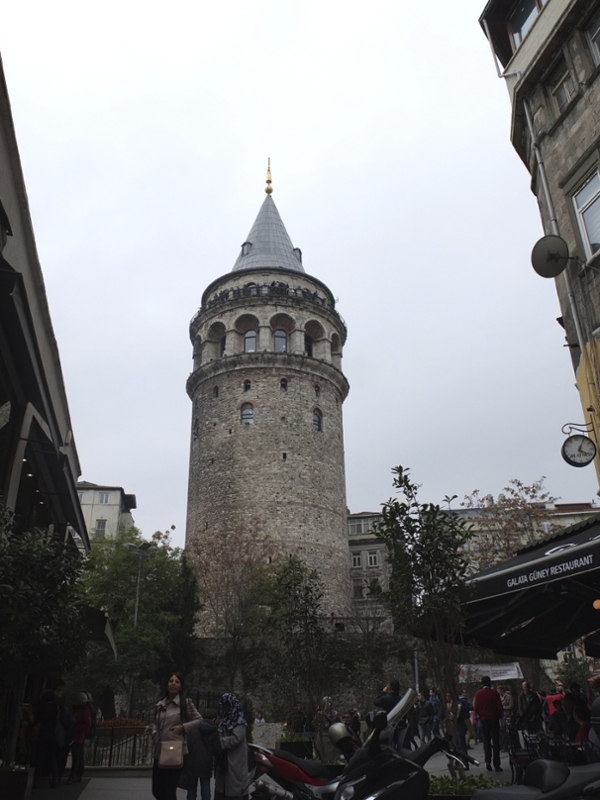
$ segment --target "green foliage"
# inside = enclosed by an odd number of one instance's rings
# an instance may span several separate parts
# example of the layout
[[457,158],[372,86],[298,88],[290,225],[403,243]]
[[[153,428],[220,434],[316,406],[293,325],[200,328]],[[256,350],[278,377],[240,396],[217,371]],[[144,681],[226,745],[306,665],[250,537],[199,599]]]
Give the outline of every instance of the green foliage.
[[429,796],[439,795],[462,796],[470,796],[480,789],[490,789],[499,787],[504,785],[497,781],[490,779],[483,775],[468,775],[461,779],[455,779],[448,776],[430,775],[430,781]]
[[[146,686],[146,694],[154,695],[155,690],[149,682],[161,684],[170,671],[191,671],[197,656],[197,641],[194,636],[194,621],[199,608],[199,604],[194,576],[181,551],[171,546],[168,535],[156,533],[151,542],[158,548],[139,560],[124,544],[131,543],[139,547],[144,541],[139,531],[130,529],[119,533],[115,538],[94,543],[83,578],[84,597],[89,605],[107,611],[114,629],[118,655],[116,662],[111,652],[89,647],[86,659],[79,671],[70,677],[72,682],[87,688],[98,698],[117,693],[128,694],[132,675],[140,691]],[[140,572],[139,609],[136,627],[134,621],[138,568]]]
[[14,532],[12,512],[0,505],[0,674],[4,682],[11,683],[23,674],[58,672],[77,661],[81,654],[81,644],[86,635],[83,609],[78,582],[82,567],[82,557],[72,543],[66,543],[52,531],[35,530]]
[[342,682],[345,675],[344,640],[324,626],[322,609],[323,587],[316,571],[310,570],[298,556],[290,555],[287,560],[277,567],[271,583],[267,588],[267,600],[271,611],[268,621],[269,640],[272,656],[270,677],[275,699],[275,715],[283,719],[294,699],[315,711],[321,697],[330,693],[335,685]]
[[552,496],[545,488],[544,483],[545,477],[541,478],[528,485],[517,479],[511,479],[495,500],[477,490],[465,497],[461,505],[466,508],[479,509],[473,525],[474,536],[471,551],[476,568],[480,570],[512,557],[521,547],[533,543],[561,528],[560,520],[552,516],[547,506],[555,503],[558,498]]
[[591,676],[592,671],[590,660],[585,658],[573,658],[567,661],[561,661],[555,672],[558,679],[562,681],[567,690],[571,684],[576,683],[585,689],[588,687],[588,680]]
[[439,689],[457,696],[457,674],[458,654],[457,645],[464,620],[463,604],[472,594],[467,582],[468,562],[463,550],[471,535],[464,521],[450,511],[429,503],[421,504],[418,500],[418,486],[411,481],[408,470],[398,465],[394,470],[394,487],[401,491],[402,499],[392,498],[382,507],[382,519],[375,531],[386,543],[391,571],[389,589],[380,595],[391,611],[396,631],[416,637],[426,657],[428,670]]

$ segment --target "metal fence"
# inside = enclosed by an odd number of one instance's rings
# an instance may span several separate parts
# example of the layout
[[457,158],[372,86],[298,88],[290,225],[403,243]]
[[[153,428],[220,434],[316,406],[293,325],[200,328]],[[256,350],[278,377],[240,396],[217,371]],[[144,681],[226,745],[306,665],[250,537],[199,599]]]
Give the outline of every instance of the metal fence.
[[98,728],[94,738],[85,741],[84,763],[88,766],[111,767],[147,766],[152,764],[154,743],[150,733],[144,728],[140,728],[138,732],[130,728],[111,727],[111,728]]

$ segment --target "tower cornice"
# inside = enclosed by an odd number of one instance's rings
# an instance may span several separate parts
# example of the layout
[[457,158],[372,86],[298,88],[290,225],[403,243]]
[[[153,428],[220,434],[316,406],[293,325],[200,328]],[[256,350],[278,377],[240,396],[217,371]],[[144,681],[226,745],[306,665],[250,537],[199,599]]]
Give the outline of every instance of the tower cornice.
[[187,393],[192,399],[199,385],[206,381],[213,380],[223,374],[238,370],[246,374],[248,370],[271,368],[282,373],[300,372],[304,374],[309,373],[314,375],[316,379],[326,380],[334,384],[340,393],[343,403],[349,391],[349,384],[342,372],[329,362],[322,359],[316,359],[303,355],[288,353],[283,353],[261,352],[263,353],[244,353],[222,357],[211,361],[198,367],[189,377],[186,384]]

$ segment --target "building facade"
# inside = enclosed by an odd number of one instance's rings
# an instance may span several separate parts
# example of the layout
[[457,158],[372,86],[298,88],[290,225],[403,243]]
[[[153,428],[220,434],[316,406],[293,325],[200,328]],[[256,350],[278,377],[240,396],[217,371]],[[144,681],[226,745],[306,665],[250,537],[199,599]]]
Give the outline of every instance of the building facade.
[[[499,75],[505,79],[512,103],[511,138],[513,146],[531,174],[531,188],[537,198],[545,233],[558,235],[566,241],[571,259],[555,280],[562,313],[559,322],[565,329],[566,341],[573,363],[585,423],[597,445],[600,440],[600,144],[600,3],[583,0],[489,0],[480,19],[493,51]],[[600,454],[595,459],[596,472],[600,479]]]
[[348,562],[342,407],[350,387],[341,369],[347,327],[335,307],[334,297],[326,285],[304,271],[301,251],[293,246],[271,196],[270,174],[266,197],[231,272],[213,281],[203,293],[201,307],[190,323],[190,336],[193,347],[193,371],[186,384],[192,404],[192,417],[186,543],[189,547],[197,537],[218,535],[220,531],[260,532],[272,545],[268,558],[276,561],[294,552],[322,576],[326,592],[326,611],[341,615],[351,596]]
[[136,508],[136,495],[124,493],[123,487],[99,485],[85,481],[80,481],[77,485],[78,498],[88,530],[93,539],[114,538],[120,529],[126,530],[134,526],[134,521],[131,511]]
[[14,511],[16,528],[52,527],[61,538],[69,535],[82,549],[89,549],[88,535],[77,497],[76,482],[81,471],[73,434],[58,350],[38,255],[4,74],[0,62],[0,501]]

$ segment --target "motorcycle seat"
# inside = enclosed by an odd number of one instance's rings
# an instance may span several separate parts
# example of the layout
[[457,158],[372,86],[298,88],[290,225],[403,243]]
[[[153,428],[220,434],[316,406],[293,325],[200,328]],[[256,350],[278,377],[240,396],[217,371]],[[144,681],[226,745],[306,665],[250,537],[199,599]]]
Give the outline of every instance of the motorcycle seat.
[[[538,760],[529,765],[525,773],[523,785],[514,785],[484,790],[477,790],[473,795],[472,800],[569,800],[579,797],[586,786],[600,779],[600,764],[596,763],[582,766],[568,767],[561,763],[547,760]],[[530,781],[537,785],[525,785]]]
[[282,759],[293,763],[304,771],[309,777],[319,778],[327,780],[334,780],[334,776],[327,766],[318,761],[300,758],[293,755],[286,751],[276,749],[272,751],[275,756]]

